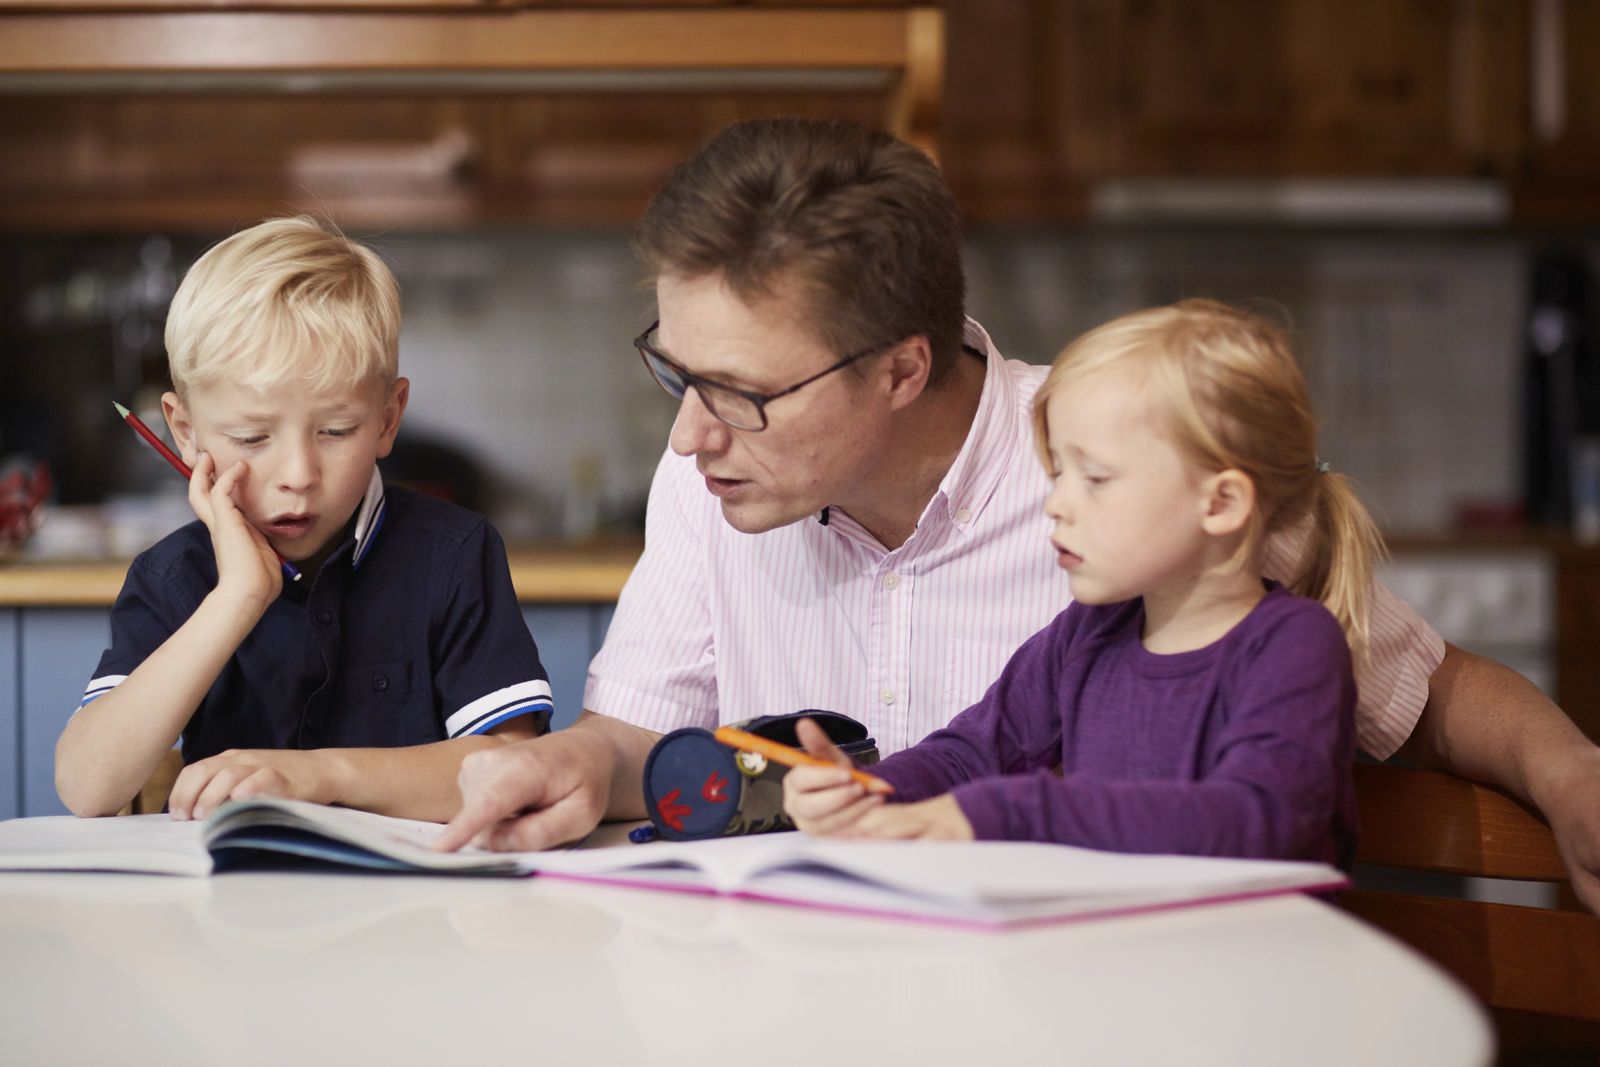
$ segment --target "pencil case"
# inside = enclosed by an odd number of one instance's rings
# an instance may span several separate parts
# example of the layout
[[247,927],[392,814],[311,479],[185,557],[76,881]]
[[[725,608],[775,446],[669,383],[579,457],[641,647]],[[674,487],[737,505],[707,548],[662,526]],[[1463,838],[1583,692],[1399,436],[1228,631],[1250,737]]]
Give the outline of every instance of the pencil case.
[[[674,730],[660,739],[648,755],[643,772],[643,790],[648,814],[659,835],[670,840],[691,840],[794,829],[783,809],[782,778],[788,768],[758,754],[738,751],[716,740],[710,730],[693,727]],[[859,767],[877,763],[880,756],[866,725],[848,716],[830,711],[810,709],[782,715],[764,716],[728,725],[783,744],[799,747],[795,726],[801,717],[811,717]]]

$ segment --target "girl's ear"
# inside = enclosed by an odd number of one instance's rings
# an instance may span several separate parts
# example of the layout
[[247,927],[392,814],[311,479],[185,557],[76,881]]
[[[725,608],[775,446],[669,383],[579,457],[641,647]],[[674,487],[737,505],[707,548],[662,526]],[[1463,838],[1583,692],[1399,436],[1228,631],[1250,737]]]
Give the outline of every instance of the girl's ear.
[[163,394],[161,402],[163,414],[184,461],[192,468],[198,460],[198,451],[195,445],[191,417],[185,402],[178,394],[169,391]]
[[1204,509],[1201,522],[1203,530],[1214,536],[1224,536],[1238,532],[1245,527],[1256,506],[1256,491],[1251,477],[1236,469],[1227,469],[1209,477],[1202,482],[1202,500]]

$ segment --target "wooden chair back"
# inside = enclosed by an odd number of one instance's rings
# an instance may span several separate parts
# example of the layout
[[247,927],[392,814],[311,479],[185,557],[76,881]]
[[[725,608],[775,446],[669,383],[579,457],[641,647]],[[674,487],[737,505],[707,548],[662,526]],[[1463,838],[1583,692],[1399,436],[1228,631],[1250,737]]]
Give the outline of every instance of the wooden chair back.
[[[1354,888],[1341,895],[1346,909],[1413,946],[1455,975],[1491,1009],[1500,1032],[1502,1051],[1510,1059],[1577,1054],[1600,1056],[1600,919],[1585,911],[1542,908]],[[1436,873],[1564,883],[1567,877],[1549,827],[1527,807],[1500,791],[1449,774],[1384,765],[1360,765],[1354,768],[1361,836],[1357,857],[1360,863]]]

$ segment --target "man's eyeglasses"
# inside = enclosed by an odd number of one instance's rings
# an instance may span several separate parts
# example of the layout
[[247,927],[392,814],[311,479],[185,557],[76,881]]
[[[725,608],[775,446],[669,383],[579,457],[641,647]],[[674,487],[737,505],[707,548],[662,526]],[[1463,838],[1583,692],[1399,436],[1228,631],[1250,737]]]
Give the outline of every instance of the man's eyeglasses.
[[732,387],[692,373],[669,358],[655,346],[653,336],[659,324],[659,319],[633,341],[651,375],[669,396],[680,401],[691,386],[695,388],[703,404],[712,415],[730,427],[743,431],[758,432],[767,428],[766,405],[853,363],[886,350],[897,342],[880,343],[852,354],[800,382],[778,391],[766,394]]

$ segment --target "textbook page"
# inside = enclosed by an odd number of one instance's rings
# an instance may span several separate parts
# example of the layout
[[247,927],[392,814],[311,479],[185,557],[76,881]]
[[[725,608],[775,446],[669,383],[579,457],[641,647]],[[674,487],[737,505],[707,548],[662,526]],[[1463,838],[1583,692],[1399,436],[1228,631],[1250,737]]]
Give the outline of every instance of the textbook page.
[[451,853],[433,852],[430,842],[444,830],[441,824],[404,819],[357,810],[271,797],[262,797],[224,804],[206,820],[203,838],[206,847],[231,866],[232,856],[270,852],[362,868],[397,871],[508,874],[526,873],[512,855],[468,847]]
[[210,873],[213,861],[202,841],[202,823],[173,821],[166,813],[89,819],[72,816],[48,816],[0,821],[0,870],[60,870],[119,871],[201,876]]
[[1346,884],[1344,874],[1331,866],[1313,863],[1125,854],[1030,842],[928,842],[820,840],[798,833],[777,833],[682,843],[660,842],[631,848],[517,857],[542,873],[669,889],[694,889],[784,903],[993,925],[1042,919],[1126,912],[1274,893],[1332,889]]

